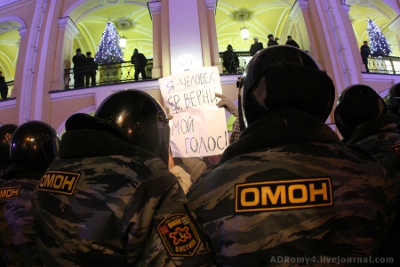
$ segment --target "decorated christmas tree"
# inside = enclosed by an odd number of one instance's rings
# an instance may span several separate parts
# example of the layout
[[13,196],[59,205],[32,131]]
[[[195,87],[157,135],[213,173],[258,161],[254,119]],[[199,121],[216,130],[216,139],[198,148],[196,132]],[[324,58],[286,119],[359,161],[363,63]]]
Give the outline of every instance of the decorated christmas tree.
[[119,44],[120,38],[119,34],[116,29],[114,24],[110,20],[106,26],[105,30],[102,35],[99,46],[94,58],[95,62],[99,64],[116,63],[124,61],[123,57],[124,55],[121,48]]
[[387,40],[383,35],[381,31],[377,25],[370,19],[368,19],[367,24],[367,31],[370,42],[370,46],[372,54],[372,55],[377,56],[382,56],[389,55],[392,51],[390,45],[387,41]]

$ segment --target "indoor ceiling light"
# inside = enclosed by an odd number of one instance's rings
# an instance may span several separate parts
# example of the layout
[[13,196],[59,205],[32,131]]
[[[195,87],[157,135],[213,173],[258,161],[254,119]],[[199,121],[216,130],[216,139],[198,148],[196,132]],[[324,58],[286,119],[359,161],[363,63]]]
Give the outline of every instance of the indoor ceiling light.
[[123,36],[120,38],[120,42],[119,43],[121,48],[125,48],[126,47],[127,39],[125,36]]
[[246,28],[244,24],[244,20],[243,18],[244,14],[241,14],[241,15],[243,26],[244,27],[240,28],[241,34],[243,40],[247,40],[249,36],[249,32],[247,26]]
[[119,44],[121,48],[125,48],[126,47],[127,39],[124,34],[124,29],[126,25],[126,23],[125,22],[121,22],[119,23],[122,28],[122,37],[120,37]]

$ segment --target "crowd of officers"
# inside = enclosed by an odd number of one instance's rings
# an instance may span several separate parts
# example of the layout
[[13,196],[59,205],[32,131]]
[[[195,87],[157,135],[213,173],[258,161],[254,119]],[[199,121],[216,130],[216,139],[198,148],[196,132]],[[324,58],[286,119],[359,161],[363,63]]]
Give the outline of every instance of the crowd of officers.
[[240,101],[237,109],[240,137],[229,145],[216,164],[211,165],[184,191],[176,176],[170,172],[169,123],[170,116],[157,101],[145,92],[125,89],[106,98],[93,116],[77,113],[66,119],[66,130],[61,139],[50,125],[39,121],[30,121],[20,125],[4,125],[0,128],[2,173],[0,183],[0,266],[282,266],[298,266],[307,264],[313,266],[347,265],[368,266],[384,263],[399,264],[398,206],[400,137],[398,132],[400,83],[391,88],[386,102],[370,86],[359,84],[349,86],[340,95],[334,110],[335,123],[343,139],[325,123],[333,108],[336,90],[331,79],[307,53],[293,46],[277,45],[263,49],[254,55],[238,83]]

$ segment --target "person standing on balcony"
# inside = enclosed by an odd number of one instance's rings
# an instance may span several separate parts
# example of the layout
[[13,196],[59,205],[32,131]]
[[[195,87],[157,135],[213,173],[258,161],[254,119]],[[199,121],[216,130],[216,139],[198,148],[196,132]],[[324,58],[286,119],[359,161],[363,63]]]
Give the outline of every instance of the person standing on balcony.
[[259,41],[258,37],[254,37],[253,39],[254,43],[251,45],[250,50],[250,55],[252,56],[258,52],[258,51],[263,49],[264,47],[263,48],[263,43]]
[[287,45],[291,45],[296,47],[299,48],[300,48],[297,42],[293,40],[292,36],[287,36],[287,40],[285,44]]
[[96,72],[98,68],[98,64],[94,61],[94,58],[90,55],[93,53],[89,52],[86,52],[86,69],[85,73],[86,77],[85,84],[86,87],[89,87],[89,80],[91,80],[91,86],[95,86],[96,84]]
[[81,53],[81,49],[79,48],[77,49],[76,50],[76,55],[74,55],[72,59],[74,66],[74,88],[79,88],[84,87],[85,68],[86,62],[86,56]]
[[273,34],[269,34],[268,37],[268,41],[267,46],[270,47],[268,46],[278,45],[278,42],[276,42],[280,39],[276,37],[275,39]]
[[230,43],[227,47],[227,49],[223,54],[223,65],[227,73],[237,73],[237,69],[239,65],[239,60],[237,55],[233,50],[232,44],[231,46]]
[[134,80],[137,81],[138,81],[139,73],[141,73],[142,79],[142,80],[146,79],[146,75],[145,68],[147,64],[147,58],[141,53],[139,53],[137,47],[136,49],[135,47],[134,52],[131,58],[131,63],[134,64],[135,71],[134,76]]
[[0,72],[0,95],[2,99],[6,99],[8,95],[8,87],[5,81],[4,75],[3,77],[1,70]]
[[364,41],[362,46],[360,47],[360,51],[362,59],[362,60],[365,66],[366,72],[369,72],[368,63],[368,58],[371,52],[370,48],[367,41]]

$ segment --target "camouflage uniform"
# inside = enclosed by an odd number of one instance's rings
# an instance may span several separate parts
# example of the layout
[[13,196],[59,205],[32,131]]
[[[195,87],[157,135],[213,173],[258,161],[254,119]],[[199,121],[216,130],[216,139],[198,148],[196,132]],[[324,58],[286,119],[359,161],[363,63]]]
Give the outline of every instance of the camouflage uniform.
[[[400,120],[398,116],[389,113],[368,122],[356,128],[349,138],[347,144],[356,146],[361,148],[368,152],[377,161],[385,167],[393,181],[395,188],[396,194],[400,195],[400,136],[398,126]],[[390,236],[394,239],[389,241],[389,247],[396,248],[396,251],[389,252],[397,256],[396,260],[399,260],[400,250],[400,246],[399,242],[400,238],[400,230],[395,226],[395,233]],[[395,225],[399,225],[400,221],[399,214],[400,216],[400,205],[398,200],[396,210],[397,212]],[[389,249],[385,249],[388,253]]]
[[158,158],[144,150],[119,139],[107,132],[87,129],[88,130],[68,131],[63,135],[60,148],[60,158],[55,160],[51,165],[34,193],[34,216],[37,229],[39,246],[45,265],[53,267],[60,266],[210,266],[209,252],[191,214],[187,211],[185,196],[176,178],[167,170],[167,166]]
[[216,252],[219,266],[280,266],[279,257],[300,257],[298,262],[286,262],[283,266],[299,266],[304,257],[309,257],[311,265],[321,266],[320,257],[342,257],[375,255],[385,234],[388,218],[392,218],[394,193],[384,169],[367,155],[343,146],[335,133],[319,120],[300,110],[291,110],[277,109],[271,111],[251,124],[241,135],[240,139],[229,146],[223,154],[219,165],[191,187],[187,195],[189,206],[196,214],[210,240],[211,247]]
[[395,115],[389,113],[366,123],[356,128],[347,142],[347,144],[363,148],[365,150],[371,155],[380,163],[385,167],[393,181],[397,192],[400,187],[400,137],[399,130],[397,129],[400,119]]
[[5,172],[0,180],[0,240],[2,249],[1,252],[0,266],[43,266],[42,262],[40,258],[39,251],[36,239],[36,234],[33,226],[32,205],[31,199],[34,190],[43,174],[15,165],[11,165]]

